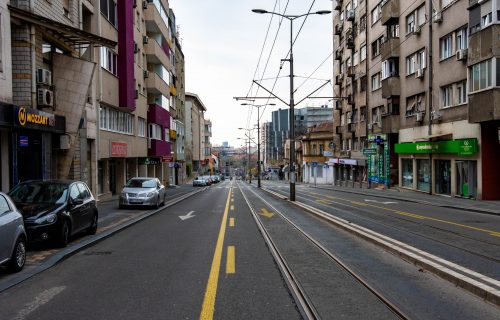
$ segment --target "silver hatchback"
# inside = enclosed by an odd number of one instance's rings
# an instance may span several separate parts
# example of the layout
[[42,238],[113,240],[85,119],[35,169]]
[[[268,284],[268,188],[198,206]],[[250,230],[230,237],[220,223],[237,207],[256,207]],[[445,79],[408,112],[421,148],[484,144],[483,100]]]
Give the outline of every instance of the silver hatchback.
[[26,259],[26,246],[27,238],[24,226],[23,217],[9,197],[5,194],[0,192],[0,265],[6,264],[10,270],[16,272],[21,270],[24,266]]
[[145,177],[137,177],[130,179],[124,187],[120,195],[119,202],[119,207],[123,208],[127,206],[134,206],[138,205],[143,206],[154,206],[157,208],[165,204],[166,196],[166,189],[157,178]]

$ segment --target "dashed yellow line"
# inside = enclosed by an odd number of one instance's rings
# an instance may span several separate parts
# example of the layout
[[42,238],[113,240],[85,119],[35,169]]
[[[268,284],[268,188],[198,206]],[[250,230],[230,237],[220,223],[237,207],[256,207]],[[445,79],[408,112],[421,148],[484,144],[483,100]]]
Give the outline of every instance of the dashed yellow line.
[[235,247],[233,246],[228,246],[227,251],[226,271],[226,274],[234,274],[235,272]]
[[234,227],[235,223],[235,222],[234,218],[230,218],[229,222],[229,226],[232,227]]
[[231,205],[230,209],[232,210],[230,211],[234,211],[234,205]]

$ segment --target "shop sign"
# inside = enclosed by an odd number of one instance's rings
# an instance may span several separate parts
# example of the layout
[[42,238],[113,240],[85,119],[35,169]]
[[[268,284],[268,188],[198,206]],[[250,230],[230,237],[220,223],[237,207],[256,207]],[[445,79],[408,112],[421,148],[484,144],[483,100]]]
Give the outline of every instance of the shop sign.
[[328,160],[328,165],[340,164],[347,165],[351,165],[355,166],[358,165],[358,161],[356,159],[352,159],[332,158]]
[[324,151],[323,154],[323,156],[328,157],[332,157],[333,155],[333,151]]
[[365,148],[363,149],[363,153],[365,156],[369,155],[373,155],[377,153],[377,149],[373,148]]
[[138,164],[141,165],[156,165],[160,164],[160,158],[146,157],[142,157],[138,158]]
[[378,144],[382,143],[383,142],[387,141],[387,135],[385,134],[372,134],[368,135],[368,142],[374,142]]
[[314,167],[318,166],[318,162],[311,162],[311,165]]
[[112,141],[111,144],[111,157],[127,157],[127,155],[128,147],[126,143]]
[[443,141],[427,142],[406,143],[396,144],[395,147],[395,152],[399,154],[421,154],[440,153],[457,154],[463,156],[473,155],[478,152],[478,146],[477,139],[473,138],[472,139],[452,140]]
[[174,159],[172,158],[175,158],[171,155],[167,156],[162,156],[161,161],[162,162],[166,162],[173,163]]
[[23,127],[36,129],[39,128],[55,127],[56,123],[54,114],[49,113],[26,107],[15,107],[14,116],[14,123],[19,126]]
[[29,145],[29,143],[28,136],[20,136],[19,139],[19,147],[28,147]]

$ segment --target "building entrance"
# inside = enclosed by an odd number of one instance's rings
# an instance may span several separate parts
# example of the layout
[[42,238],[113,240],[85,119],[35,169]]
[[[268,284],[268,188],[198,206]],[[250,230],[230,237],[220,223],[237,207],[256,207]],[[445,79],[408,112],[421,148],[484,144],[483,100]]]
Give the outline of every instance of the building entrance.
[[[43,161],[42,157],[43,153],[43,137],[42,133],[33,131],[21,131],[15,135],[16,139],[17,161],[17,166],[13,169],[17,171],[17,181],[21,182],[29,180],[43,179]],[[14,181],[15,185],[16,181]]]
[[456,171],[457,195],[462,197],[469,198],[476,198],[477,194],[477,161],[471,161],[465,160],[463,161],[455,161],[456,165]]
[[449,195],[451,194],[451,160],[435,160],[435,193]]

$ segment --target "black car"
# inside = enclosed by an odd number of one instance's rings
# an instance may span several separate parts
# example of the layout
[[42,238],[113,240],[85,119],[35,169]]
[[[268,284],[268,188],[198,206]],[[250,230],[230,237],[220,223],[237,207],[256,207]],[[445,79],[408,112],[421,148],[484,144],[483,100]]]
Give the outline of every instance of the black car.
[[17,185],[8,193],[23,216],[25,226],[29,241],[34,242],[48,240],[54,240],[62,247],[66,246],[71,236],[77,233],[84,231],[90,234],[95,234],[97,230],[98,218],[98,212],[95,199],[85,182],[73,181],[45,180],[33,180],[24,182]]

